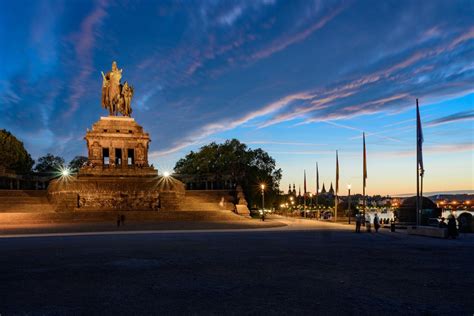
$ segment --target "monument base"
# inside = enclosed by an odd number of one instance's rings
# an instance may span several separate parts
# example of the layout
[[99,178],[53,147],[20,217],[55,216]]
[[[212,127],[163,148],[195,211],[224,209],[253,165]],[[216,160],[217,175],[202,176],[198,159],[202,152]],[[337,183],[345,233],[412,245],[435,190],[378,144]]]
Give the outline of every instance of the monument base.
[[76,210],[85,211],[107,210],[116,211],[135,211],[179,210],[180,202],[184,197],[184,185],[180,182],[176,180],[168,181],[169,179],[161,177],[120,177],[102,176],[98,177],[90,176],[78,176],[67,179],[61,178],[51,181],[48,190],[48,197],[51,203],[55,205],[56,211],[72,211]]
[[250,217],[250,212],[247,206],[248,205],[239,205],[239,204],[235,206],[235,212],[239,215],[247,217]]

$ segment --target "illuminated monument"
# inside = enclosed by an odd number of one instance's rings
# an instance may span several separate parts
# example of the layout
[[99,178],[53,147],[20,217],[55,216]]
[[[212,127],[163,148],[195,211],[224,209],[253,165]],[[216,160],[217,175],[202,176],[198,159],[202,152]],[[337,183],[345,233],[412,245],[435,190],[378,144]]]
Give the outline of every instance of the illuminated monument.
[[131,100],[133,96],[133,87],[127,83],[121,84],[122,70],[113,62],[111,71],[106,74],[102,73],[103,78],[102,93],[102,106],[109,111],[109,116],[100,118],[85,135],[88,151],[88,162],[81,168],[76,176],[62,177],[51,182],[48,188],[49,200],[54,203],[58,211],[83,210],[148,210],[167,209],[178,210],[184,197],[184,185],[176,179],[158,176],[158,171],[148,163],[148,152],[150,140],[149,134],[131,117]]

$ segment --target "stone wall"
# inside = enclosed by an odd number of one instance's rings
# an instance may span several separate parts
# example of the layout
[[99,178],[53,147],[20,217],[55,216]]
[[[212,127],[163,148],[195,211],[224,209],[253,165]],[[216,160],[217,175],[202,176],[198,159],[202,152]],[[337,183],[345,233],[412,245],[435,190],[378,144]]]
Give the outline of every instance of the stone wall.
[[51,202],[58,207],[61,211],[66,210],[72,211],[77,210],[121,210],[125,211],[134,210],[146,210],[155,211],[159,209],[179,209],[179,204],[182,200],[184,196],[184,188],[182,184],[176,182],[171,189],[169,185],[165,191],[160,185],[160,179],[140,177],[130,178],[126,178],[116,177],[112,178],[102,177],[73,177],[67,181],[59,179],[53,180],[48,188],[48,195]]

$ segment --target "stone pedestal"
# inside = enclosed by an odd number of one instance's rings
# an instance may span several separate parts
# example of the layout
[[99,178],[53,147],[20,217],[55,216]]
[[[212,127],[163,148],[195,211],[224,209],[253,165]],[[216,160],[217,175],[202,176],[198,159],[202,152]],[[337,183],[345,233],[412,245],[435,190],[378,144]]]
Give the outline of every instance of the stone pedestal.
[[236,209],[236,213],[243,216],[250,216],[250,212],[248,208],[248,204],[246,200],[241,186],[239,184],[236,189],[237,195],[237,203],[235,207]]
[[177,180],[159,177],[156,169],[148,164],[149,134],[145,132],[141,126],[137,124],[133,118],[113,116],[109,117],[103,117],[93,125],[92,129],[87,131],[85,138],[88,149],[88,161],[75,176],[61,177],[52,181],[48,188],[49,199],[57,206],[57,210],[101,210],[122,211],[141,210],[172,210],[179,209],[179,205],[184,196],[184,184]]
[[[156,170],[148,166],[148,152],[150,140],[149,134],[145,132],[141,126],[137,124],[133,118],[125,117],[109,116],[111,117],[103,117],[93,125],[92,129],[87,131],[85,138],[87,142],[88,152],[88,167],[96,168],[97,167],[101,168],[100,174],[103,175],[109,173],[115,175],[119,170],[124,176],[149,175],[157,175]],[[90,168],[83,168],[80,173],[98,175]]]

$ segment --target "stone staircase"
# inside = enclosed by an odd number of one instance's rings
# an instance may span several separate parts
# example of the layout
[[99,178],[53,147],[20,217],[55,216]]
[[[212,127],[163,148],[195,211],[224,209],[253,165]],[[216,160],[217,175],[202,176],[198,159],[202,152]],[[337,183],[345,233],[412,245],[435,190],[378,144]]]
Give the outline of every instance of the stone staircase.
[[216,211],[227,210],[231,211],[234,210],[234,205],[233,201],[234,199],[230,191],[226,190],[190,190],[185,192],[185,196],[184,203],[179,207],[183,211]]
[[47,190],[0,190],[0,213],[34,213],[36,212],[40,213],[54,212],[54,207],[48,202],[47,195]]
[[247,219],[232,212],[227,210],[221,210],[217,211],[126,211],[121,213],[114,211],[85,211],[63,212],[42,212],[32,213],[22,212],[0,213],[0,232],[3,225],[41,224],[50,223],[66,223],[70,224],[79,223],[108,223],[115,224],[118,214],[123,214],[126,218],[126,222],[140,222],[144,223],[149,222],[186,222],[190,221],[195,222],[235,222],[246,221]]
[[[69,223],[92,222],[107,222],[114,223],[119,212],[103,210],[101,211],[93,211],[55,212],[54,206],[48,202],[46,190],[0,190],[0,227],[3,225],[10,225],[42,223]],[[125,211],[120,213],[125,215],[127,221],[144,222],[173,222],[188,221],[219,222],[244,221],[247,219],[242,216],[238,215],[233,212],[234,206],[232,192],[226,190],[216,191],[186,191],[184,203],[180,205],[179,210],[135,211]]]

